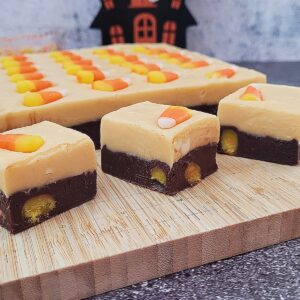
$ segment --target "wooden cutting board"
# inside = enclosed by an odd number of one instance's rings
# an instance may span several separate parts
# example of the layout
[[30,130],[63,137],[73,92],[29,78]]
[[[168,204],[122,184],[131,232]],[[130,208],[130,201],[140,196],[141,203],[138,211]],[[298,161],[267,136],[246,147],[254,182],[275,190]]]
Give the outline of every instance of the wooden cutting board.
[[300,167],[292,167],[226,156],[218,156],[219,171],[205,180],[196,187],[188,189],[174,197],[167,196],[132,185],[102,173],[99,165],[98,192],[96,199],[24,232],[14,236],[0,228],[0,299],[77,299],[104,292],[181,270],[215,261],[295,238],[300,237]]

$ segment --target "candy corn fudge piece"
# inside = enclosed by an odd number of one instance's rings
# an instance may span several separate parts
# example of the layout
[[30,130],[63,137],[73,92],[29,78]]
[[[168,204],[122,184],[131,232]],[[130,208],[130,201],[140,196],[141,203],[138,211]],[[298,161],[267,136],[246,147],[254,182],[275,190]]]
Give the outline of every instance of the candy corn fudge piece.
[[296,87],[285,86],[266,84],[252,84],[243,88],[221,100],[219,107],[218,115],[221,125],[221,136],[218,149],[220,153],[288,165],[298,165],[299,157],[300,129],[300,88]]
[[213,115],[178,106],[171,106],[144,102],[117,110],[104,116],[101,123],[101,141],[102,149],[101,162],[102,170],[106,173],[138,185],[167,194],[173,195],[184,189],[195,185],[217,170],[216,158],[217,144],[219,140],[220,127],[218,118]]
[[34,125],[13,130],[0,134],[0,224],[12,233],[17,233],[44,221],[56,215],[92,199],[96,193],[96,160],[94,144],[89,137],[81,133],[50,122],[46,121]]

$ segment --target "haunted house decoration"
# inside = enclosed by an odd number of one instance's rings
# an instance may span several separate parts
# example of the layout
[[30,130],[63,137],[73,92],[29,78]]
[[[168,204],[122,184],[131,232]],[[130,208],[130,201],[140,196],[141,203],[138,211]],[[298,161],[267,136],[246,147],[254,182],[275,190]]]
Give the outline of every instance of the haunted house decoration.
[[187,27],[197,24],[193,17],[186,6],[184,0],[102,0],[102,6],[91,26],[93,28],[102,30],[102,38],[103,44],[126,43],[151,43],[162,42],[183,47],[186,45],[186,31]]

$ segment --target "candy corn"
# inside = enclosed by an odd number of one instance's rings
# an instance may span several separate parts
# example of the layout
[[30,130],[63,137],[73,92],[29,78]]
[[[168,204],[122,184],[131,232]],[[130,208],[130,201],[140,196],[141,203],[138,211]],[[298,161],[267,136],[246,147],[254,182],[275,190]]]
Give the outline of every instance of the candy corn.
[[93,52],[93,54],[99,54],[97,55],[108,54],[114,54],[115,52],[115,50],[113,49],[108,48],[102,49],[104,48],[100,49],[102,48],[98,49],[95,49]]
[[210,79],[215,78],[220,78],[224,77],[226,78],[230,78],[236,74],[236,69],[234,68],[224,68],[226,69],[222,69],[212,72],[206,74],[206,77]]
[[151,51],[148,47],[142,46],[134,46],[133,49],[134,52],[145,54],[150,54],[151,52]]
[[66,68],[66,70],[67,74],[72,75],[77,75],[78,72],[82,70],[90,71],[94,71],[98,70],[95,66],[91,65],[83,65],[73,64]]
[[134,62],[138,61],[138,56],[134,55],[126,55],[125,58],[126,61],[130,62]]
[[20,134],[0,134],[0,148],[7,150],[16,152],[31,153],[36,151],[41,148],[44,144],[44,140],[39,136],[28,135]]
[[10,81],[15,83],[20,81],[29,80],[40,80],[44,78],[44,75],[41,73],[35,72],[35,73],[17,74],[11,75],[10,77]]
[[229,155],[236,155],[236,154],[238,150],[238,146],[239,142],[237,133],[234,130],[230,129],[224,129],[221,135],[220,143],[222,152]]
[[192,114],[189,109],[185,108],[186,107],[174,106],[169,106],[160,116],[158,119],[158,126],[163,129],[168,129],[173,127],[191,118]]
[[110,80],[101,80],[93,82],[92,87],[93,89],[103,91],[111,91],[109,92],[121,90],[126,88],[130,85],[129,84],[128,80],[120,78],[116,79]]
[[154,49],[149,49],[149,50],[148,54],[151,55],[157,55],[165,53],[167,53],[167,50],[160,48],[152,48]]
[[189,69],[198,68],[210,66],[208,65],[210,64],[206,61],[202,60],[203,61],[193,61],[187,62],[181,65],[181,67]]
[[83,59],[84,60],[77,61],[75,62],[71,60],[68,60],[63,63],[63,68],[67,69],[69,67],[74,65],[87,66],[92,66],[93,62],[91,60],[87,60]]
[[33,80],[23,80],[25,81],[21,81],[17,82],[16,87],[16,91],[19,93],[32,92],[36,92],[53,86],[53,84],[51,81]]
[[6,69],[7,76],[8,75],[21,74],[28,73],[32,73],[37,71],[37,68],[33,66],[17,66],[15,67],[10,67]]
[[141,75],[145,75],[149,73],[151,71],[159,71],[161,70],[159,66],[155,64],[151,64],[139,63],[137,64],[133,64],[131,70],[136,73]]
[[83,83],[89,84],[90,83],[95,82],[93,81],[103,80],[105,77],[104,73],[99,70],[89,71],[81,70],[83,71],[79,71],[76,76],[77,76],[77,78],[78,82]]
[[23,55],[17,55],[13,56],[9,56],[3,57],[0,59],[1,62],[10,61],[26,61],[27,59],[27,57]]
[[263,96],[260,90],[255,87],[252,85],[251,85],[247,87],[245,91],[241,96],[240,98],[241,100],[252,101],[263,101]]
[[150,71],[147,78],[148,82],[153,83],[165,83],[173,81],[179,78],[178,74],[172,72],[160,71]]
[[13,61],[5,61],[2,63],[2,67],[5,69],[12,67],[17,67],[32,66],[33,64],[32,62],[28,61],[17,61],[11,60]]
[[175,64],[179,64],[186,63],[192,60],[190,58],[179,53],[165,53],[160,55],[160,57],[164,59],[167,63]]
[[64,90],[62,91],[51,91],[33,92],[29,92],[24,95],[23,101],[23,105],[29,107],[39,106],[51,103],[59,100],[66,96],[66,91]]
[[126,61],[125,57],[120,55],[114,55],[109,58],[109,62],[112,64],[121,64]]

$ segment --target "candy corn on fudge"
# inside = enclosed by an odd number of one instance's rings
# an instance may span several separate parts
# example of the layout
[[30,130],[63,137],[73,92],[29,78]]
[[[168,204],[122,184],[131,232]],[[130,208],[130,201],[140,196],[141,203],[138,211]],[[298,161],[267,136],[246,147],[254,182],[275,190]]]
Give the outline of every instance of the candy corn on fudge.
[[93,198],[96,193],[96,161],[94,144],[89,137],[81,133],[50,122],[46,121],[37,124],[5,132],[0,135],[0,224],[14,234],[56,215],[81,204]]
[[48,120],[58,124],[76,129],[89,135],[99,148],[99,132],[100,120],[105,114],[126,106],[145,101],[163,104],[185,106],[212,113],[216,113],[218,102],[225,96],[250,83],[257,82],[265,82],[265,75],[256,71],[232,65],[222,61],[194,52],[163,44],[120,44],[103,47],[18,56],[4,57],[0,58],[0,83],[1,87],[0,98],[0,132]]
[[281,164],[294,165],[298,164],[299,156],[300,128],[300,88],[285,86],[265,84],[253,84],[245,87],[221,100],[219,107],[218,115],[221,125],[221,137],[219,145],[219,152],[221,153],[277,163]]
[[101,143],[102,147],[101,162],[102,170],[109,174],[141,186],[167,194],[173,195],[186,188],[197,184],[203,179],[217,170],[216,157],[217,144],[219,140],[219,119],[213,115],[178,106],[170,106],[144,102],[114,111],[104,116],[101,125]]

